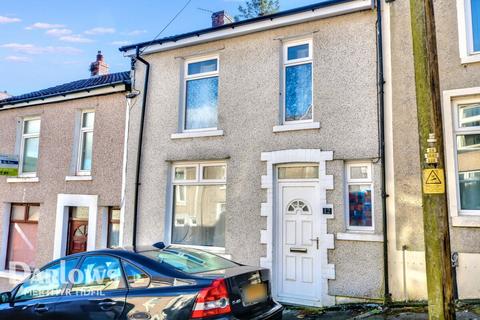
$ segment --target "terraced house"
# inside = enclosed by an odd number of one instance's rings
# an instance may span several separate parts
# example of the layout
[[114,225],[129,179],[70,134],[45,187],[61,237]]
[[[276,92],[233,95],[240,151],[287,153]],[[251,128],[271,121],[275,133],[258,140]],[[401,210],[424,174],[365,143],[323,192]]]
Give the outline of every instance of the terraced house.
[[[443,122],[448,204],[450,223],[451,248],[455,263],[455,272],[459,299],[477,299],[480,295],[478,280],[480,276],[480,69],[480,0],[436,0],[434,4]],[[386,83],[386,127],[388,199],[388,230],[391,292],[394,300],[418,300],[427,299],[423,230],[420,157],[417,124],[412,40],[409,2],[396,0],[384,6],[384,32]]]
[[127,142],[125,213],[121,229],[123,244],[149,244],[157,241],[201,248],[230,257],[239,262],[272,269],[274,296],[283,302],[320,306],[343,302],[382,299],[384,295],[382,173],[378,105],[377,13],[371,0],[333,0],[239,22],[223,24],[225,12],[215,12],[211,28],[124,47],[120,50],[134,61],[133,93],[139,94],[132,103]]
[[9,278],[16,278],[14,270],[39,267],[53,259],[69,254],[118,244],[121,197],[122,172],[126,101],[125,95],[130,85],[129,72],[108,74],[108,68],[100,51],[96,61],[91,65],[92,77],[30,93],[0,100],[0,154],[7,158],[19,160],[18,176],[10,177],[0,176],[0,286],[7,287]]

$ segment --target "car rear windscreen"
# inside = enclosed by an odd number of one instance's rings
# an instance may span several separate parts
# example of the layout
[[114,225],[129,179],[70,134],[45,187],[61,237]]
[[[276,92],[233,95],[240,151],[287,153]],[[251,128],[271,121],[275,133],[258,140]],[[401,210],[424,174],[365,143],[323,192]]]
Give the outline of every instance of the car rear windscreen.
[[183,272],[191,274],[197,273],[208,272],[222,269],[226,269],[239,266],[237,263],[205,251],[194,249],[169,246],[167,248],[160,250],[151,250],[140,252],[139,253],[151,259],[168,265]]

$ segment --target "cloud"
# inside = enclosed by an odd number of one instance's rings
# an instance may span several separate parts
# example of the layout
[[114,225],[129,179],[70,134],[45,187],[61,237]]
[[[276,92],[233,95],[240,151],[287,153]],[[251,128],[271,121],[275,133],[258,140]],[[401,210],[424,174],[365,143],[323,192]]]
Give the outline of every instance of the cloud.
[[0,24],[5,24],[12,23],[21,22],[21,19],[17,18],[12,18],[4,16],[0,16]]
[[46,30],[47,29],[62,28],[66,27],[64,25],[60,24],[54,24],[39,22],[37,22],[30,26],[26,27],[27,30],[40,29]]
[[131,43],[130,41],[118,40],[120,41],[115,41],[111,42],[111,45],[118,46],[122,46],[127,45]]
[[31,55],[51,53],[70,54],[78,54],[82,52],[82,50],[73,47],[69,47],[59,46],[58,47],[52,46],[48,46],[44,47],[38,46],[31,44],[8,43],[6,44],[0,45],[0,47],[12,50],[13,51]]
[[126,32],[122,33],[125,35],[132,36],[137,36],[142,34],[147,33],[147,30],[133,30],[131,31]]
[[59,39],[62,41],[76,43],[89,43],[93,42],[93,40],[88,38],[86,38],[81,35],[64,35],[66,36],[61,36]]
[[4,58],[4,60],[14,62],[30,62],[33,60],[29,57],[23,56],[18,56],[12,55]]
[[49,35],[57,37],[68,35],[72,33],[72,30],[65,28],[53,28],[55,29],[50,29],[46,31],[46,34]]
[[114,28],[100,27],[95,27],[97,28],[93,28],[86,31],[83,33],[90,35],[111,34],[115,33],[116,30]]

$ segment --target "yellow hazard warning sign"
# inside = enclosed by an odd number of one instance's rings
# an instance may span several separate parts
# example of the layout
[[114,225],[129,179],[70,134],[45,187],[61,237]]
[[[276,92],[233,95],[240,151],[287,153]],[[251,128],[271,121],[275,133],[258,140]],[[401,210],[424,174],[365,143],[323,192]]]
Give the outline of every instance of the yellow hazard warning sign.
[[444,173],[443,169],[423,169],[423,189],[425,194],[445,194],[445,182]]

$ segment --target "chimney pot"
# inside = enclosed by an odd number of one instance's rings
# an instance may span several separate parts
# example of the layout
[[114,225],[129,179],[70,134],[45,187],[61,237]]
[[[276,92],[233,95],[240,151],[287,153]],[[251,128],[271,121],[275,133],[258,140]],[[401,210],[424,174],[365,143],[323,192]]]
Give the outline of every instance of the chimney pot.
[[101,51],[99,50],[96,57],[96,61],[91,63],[90,66],[91,77],[97,76],[104,75],[109,73],[109,68],[108,64],[105,63],[104,58],[104,57]]
[[216,12],[214,12],[211,17],[212,19],[212,27],[216,27],[231,23],[234,21],[232,17],[224,10]]

